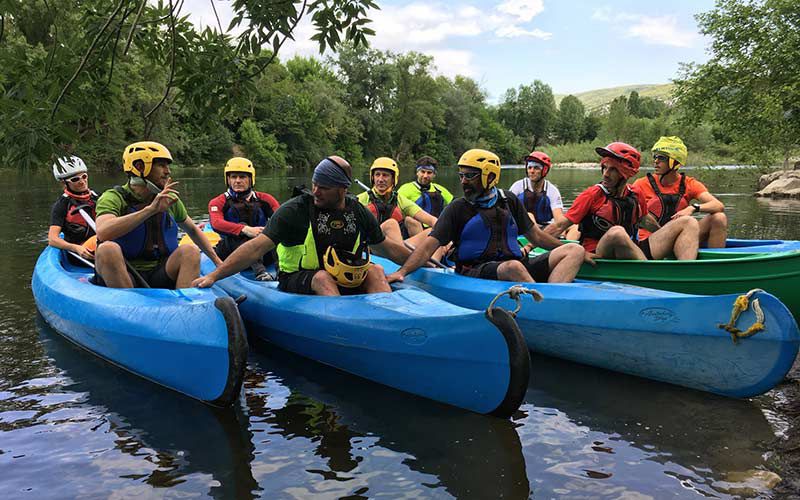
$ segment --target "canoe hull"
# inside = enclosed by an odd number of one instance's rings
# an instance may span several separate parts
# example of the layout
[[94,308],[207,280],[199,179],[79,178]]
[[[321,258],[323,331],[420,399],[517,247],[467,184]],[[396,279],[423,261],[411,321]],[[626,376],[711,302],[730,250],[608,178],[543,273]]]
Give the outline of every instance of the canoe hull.
[[[517,319],[530,349],[541,353],[603,368],[732,397],[750,397],[767,391],[780,382],[792,366],[800,345],[800,334],[796,323],[787,308],[768,293],[756,293],[765,316],[765,330],[737,343],[718,324],[728,322],[736,295],[698,296],[653,290],[612,283],[579,282],[571,284],[526,284],[522,285],[539,291],[546,297],[540,304],[524,297]],[[465,307],[475,307],[508,288],[508,283],[470,278],[439,270],[424,268],[406,277],[406,281],[422,288],[443,299]],[[748,311],[742,314],[737,325],[744,330],[755,321],[754,313]],[[398,267],[382,259],[375,259],[390,272]],[[501,307],[512,307],[511,300],[504,298],[497,302]]]
[[700,250],[705,253],[770,253],[800,250],[800,241],[796,240],[764,240],[727,238],[725,248],[704,248]]
[[[276,282],[256,282],[245,272],[217,282],[220,287],[233,297],[244,294],[248,298],[239,306],[249,333],[287,350],[367,379],[407,392],[476,412],[508,417],[519,407],[527,387],[530,362],[521,333],[515,346],[513,335],[496,330],[481,313],[449,304],[413,287],[405,286],[391,293],[335,297],[304,296],[278,291]],[[203,260],[203,271],[211,270],[210,262]]]
[[144,378],[215,406],[228,406],[238,399],[243,378],[248,348],[243,325],[234,301],[217,290],[114,289],[98,287],[89,283],[90,270],[71,266],[63,260],[58,250],[47,247],[37,261],[32,280],[32,289],[37,306],[47,323],[69,340],[108,361]]

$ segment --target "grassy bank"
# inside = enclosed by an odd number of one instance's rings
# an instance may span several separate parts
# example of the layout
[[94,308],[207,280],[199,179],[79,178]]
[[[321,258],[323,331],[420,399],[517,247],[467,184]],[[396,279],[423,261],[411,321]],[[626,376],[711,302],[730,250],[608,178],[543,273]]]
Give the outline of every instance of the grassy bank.
[[[571,143],[559,145],[547,145],[539,148],[549,155],[555,164],[566,163],[596,163],[599,157],[595,151],[596,147],[606,145],[605,141],[590,141],[578,143]],[[688,166],[734,165],[743,163],[741,159],[737,159],[730,151],[699,151],[697,152],[690,152]],[[642,149],[643,159],[643,165],[648,165],[650,161],[650,149]]]

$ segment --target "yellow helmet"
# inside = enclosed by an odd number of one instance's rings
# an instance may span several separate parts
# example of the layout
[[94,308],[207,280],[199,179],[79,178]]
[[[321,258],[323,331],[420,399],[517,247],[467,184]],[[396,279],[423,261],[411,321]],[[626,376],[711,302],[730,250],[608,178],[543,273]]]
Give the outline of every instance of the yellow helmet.
[[255,186],[256,174],[255,169],[252,162],[248,159],[243,157],[233,157],[227,161],[224,169],[224,173],[226,184],[229,173],[237,172],[249,174],[251,179],[251,188]]
[[329,246],[326,251],[323,258],[324,267],[327,272],[331,274],[339,285],[346,288],[355,288],[361,285],[366,278],[369,269],[371,265],[369,249],[365,245],[365,257],[362,257],[361,250],[356,254]]
[[[489,151],[481,149],[472,149],[465,152],[460,158],[458,162],[458,166],[470,167],[480,169],[482,173],[481,178],[482,184],[485,189],[489,189],[498,183],[500,176],[501,165],[499,157],[495,154]],[[494,180],[490,183],[487,176],[492,173],[496,174]]]
[[394,183],[397,184],[399,180],[399,169],[396,162],[392,158],[386,157],[380,157],[376,158],[370,168],[370,179],[372,177],[374,170],[379,169],[383,169],[391,171],[394,175]]
[[652,151],[654,155],[660,154],[669,157],[669,169],[677,170],[681,165],[685,165],[688,157],[688,152],[687,148],[681,139],[676,136],[663,136],[652,146]]
[[[167,159],[171,163],[173,159],[168,149],[160,143],[149,141],[140,141],[129,145],[125,149],[122,156],[124,172],[140,177],[147,177],[151,171],[153,159]],[[140,159],[144,164],[144,168],[140,171],[133,163]]]

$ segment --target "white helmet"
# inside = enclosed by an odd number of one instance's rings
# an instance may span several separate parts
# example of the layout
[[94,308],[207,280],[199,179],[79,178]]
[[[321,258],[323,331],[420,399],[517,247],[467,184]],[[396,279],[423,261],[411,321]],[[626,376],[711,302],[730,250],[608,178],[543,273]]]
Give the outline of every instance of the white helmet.
[[76,156],[66,156],[64,157],[58,158],[52,167],[54,176],[56,180],[66,180],[78,174],[87,172],[87,167],[83,160]]

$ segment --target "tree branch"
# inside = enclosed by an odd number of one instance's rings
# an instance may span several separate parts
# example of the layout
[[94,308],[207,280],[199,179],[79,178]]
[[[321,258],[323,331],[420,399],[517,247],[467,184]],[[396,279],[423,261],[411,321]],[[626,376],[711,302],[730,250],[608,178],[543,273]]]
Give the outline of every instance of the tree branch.
[[217,9],[216,9],[214,0],[210,0],[211,5],[217,21],[220,32],[222,34],[224,33],[222,29],[221,23],[220,19],[218,15]]
[[296,19],[288,33],[280,42],[277,47],[273,47],[273,52],[270,58],[259,68],[250,75],[249,78],[253,78],[257,76],[263,72],[266,68],[277,56],[280,49],[285,42],[290,36],[293,32],[296,27],[303,16],[305,12],[307,4],[307,0],[304,0],[301,10],[300,10]]
[[97,34],[84,55],[79,66],[62,90],[53,107],[51,114],[51,121],[55,116],[58,108],[65,95],[70,87],[74,82],[82,71],[99,40],[108,28],[112,21],[116,16],[128,0],[121,0],[113,12],[109,17],[101,30]]
[[127,55],[129,49],[132,42],[133,35],[141,17],[143,10],[147,0],[141,0],[139,8],[132,24],[126,40],[126,43],[123,55]]
[[150,116],[163,104],[169,95],[173,82],[175,71],[176,34],[175,33],[175,12],[173,12],[173,0],[170,0],[170,25],[172,46],[171,49],[171,68],[169,80],[164,94],[160,101],[144,116],[145,120],[149,120]]

